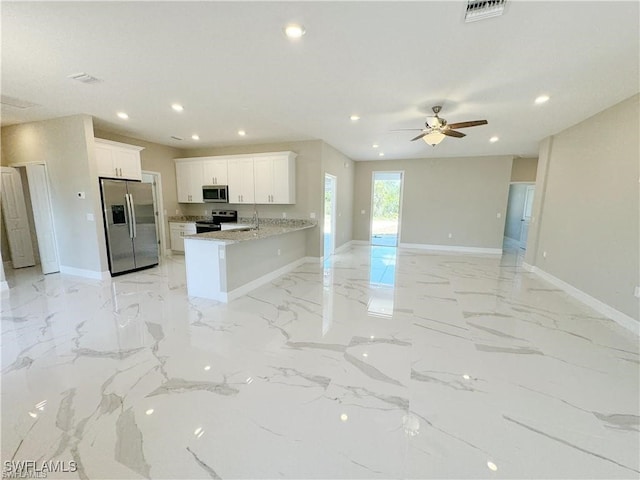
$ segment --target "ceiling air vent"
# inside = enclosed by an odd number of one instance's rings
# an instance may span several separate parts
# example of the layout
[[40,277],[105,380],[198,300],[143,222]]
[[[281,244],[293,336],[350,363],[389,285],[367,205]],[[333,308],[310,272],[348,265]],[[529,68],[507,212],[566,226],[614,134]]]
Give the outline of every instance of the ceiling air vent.
[[4,106],[12,107],[21,109],[25,109],[37,106],[37,104],[5,95],[1,95],[0,99],[0,103]]
[[69,75],[68,78],[84,83],[89,83],[87,84],[100,82],[100,80],[86,73],[82,72],[81,73],[73,74],[74,75]]
[[465,16],[465,22],[471,22],[493,17],[502,15],[506,4],[506,0],[468,0]]

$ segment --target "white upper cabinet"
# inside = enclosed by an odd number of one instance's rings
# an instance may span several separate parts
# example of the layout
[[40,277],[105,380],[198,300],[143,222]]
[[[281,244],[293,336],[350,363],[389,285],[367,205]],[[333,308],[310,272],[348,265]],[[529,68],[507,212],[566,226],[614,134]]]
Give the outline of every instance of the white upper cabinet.
[[293,151],[267,153],[176,159],[176,178],[179,203],[203,203],[202,190],[203,185],[228,185],[229,204],[294,204],[296,200],[295,182],[296,174],[296,155]]
[[189,159],[175,159],[176,169],[177,193],[178,203],[203,203],[202,189],[203,183],[203,163],[201,160]]
[[205,157],[203,160],[203,185],[228,185],[228,163],[227,159],[220,159],[213,157]]
[[255,202],[254,179],[254,160],[250,157],[244,157],[240,158],[228,158],[228,189],[229,203],[234,204],[241,204],[248,203],[252,204]]
[[291,152],[276,152],[278,153],[266,154],[254,157],[255,191],[256,203],[261,204],[293,204],[296,202],[295,193],[295,153]]
[[95,140],[95,153],[97,172],[98,176],[111,178],[133,180],[141,180],[141,168],[140,151],[144,149],[143,147],[134,146],[97,138]]

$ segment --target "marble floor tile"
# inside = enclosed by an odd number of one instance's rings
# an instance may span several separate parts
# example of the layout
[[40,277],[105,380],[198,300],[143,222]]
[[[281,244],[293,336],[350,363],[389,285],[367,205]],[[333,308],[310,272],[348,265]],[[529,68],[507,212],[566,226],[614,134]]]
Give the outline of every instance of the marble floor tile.
[[3,294],[1,314],[1,443],[3,474],[33,471],[21,461],[74,471],[49,471],[47,478],[117,479],[170,478],[604,478],[640,478],[640,348],[636,336],[523,269],[519,251],[507,251],[502,257],[443,254],[388,247],[355,246],[319,264],[306,264],[228,304],[186,296],[184,258],[168,256],[161,266],[102,282],[58,274],[43,276],[36,267],[7,272],[10,291]]

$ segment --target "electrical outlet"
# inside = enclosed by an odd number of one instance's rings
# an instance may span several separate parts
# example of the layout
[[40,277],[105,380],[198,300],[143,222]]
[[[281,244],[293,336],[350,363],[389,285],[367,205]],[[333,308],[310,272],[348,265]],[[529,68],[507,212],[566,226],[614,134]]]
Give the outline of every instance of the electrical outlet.
[[545,251],[544,250],[542,255],[544,259],[545,258],[547,257],[547,252]]
[[448,236],[449,239],[451,239],[453,235],[451,234],[453,233],[449,233]]
[[287,214],[286,212],[282,212],[282,218],[285,219],[287,218]]
[[500,214],[502,213],[497,213],[497,218],[500,219],[502,215]]
[[278,249],[277,251],[277,255],[280,256],[281,254],[281,249]]
[[311,212],[310,214],[310,218],[313,219],[317,218],[316,217],[316,213],[315,212]]
[[93,213],[87,213],[86,215],[87,221],[91,221],[91,222],[95,221],[95,217]]
[[365,210],[363,210],[365,209],[361,210],[361,214],[364,215],[365,214]]

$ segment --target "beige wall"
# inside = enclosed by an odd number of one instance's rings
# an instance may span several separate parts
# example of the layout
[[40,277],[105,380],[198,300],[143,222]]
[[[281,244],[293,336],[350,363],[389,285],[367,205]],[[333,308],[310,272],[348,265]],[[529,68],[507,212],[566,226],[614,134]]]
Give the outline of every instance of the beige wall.
[[[513,157],[509,156],[487,157],[433,159],[416,159],[393,161],[376,161],[356,162],[354,213],[354,239],[368,241],[370,236],[371,188],[373,171],[404,171],[403,197],[401,215],[401,243],[489,248],[502,248],[505,216],[507,207],[508,191]],[[447,238],[449,233],[453,234],[452,239]],[[502,218],[497,218],[498,212]]]
[[511,182],[535,182],[536,177],[538,158],[527,158],[517,157],[513,159],[513,164],[511,174]]
[[[355,163],[343,154],[328,144],[323,143],[322,154],[324,172],[321,178],[322,186],[324,190],[324,173],[330,174],[336,176],[336,216],[336,232],[335,247],[337,248],[351,240],[353,233],[353,205],[354,191]],[[322,213],[319,217],[321,220],[324,216],[324,201],[323,203]],[[321,192],[322,200],[325,193]],[[324,246],[322,242],[322,249]]]
[[538,176],[534,214],[537,218],[533,238],[526,255],[526,261],[631,317],[640,321],[639,300],[634,295],[634,288],[640,284],[640,190],[638,181],[640,176],[640,96],[636,95],[542,142],[539,157]]
[[165,245],[169,249],[170,241],[170,234],[167,217],[175,214],[180,211],[180,206],[177,202],[177,190],[174,158],[185,156],[185,152],[179,149],[149,142],[134,138],[99,130],[95,130],[95,137],[119,142],[131,145],[141,146],[145,148],[141,152],[141,159],[142,169],[146,171],[152,171],[161,173],[162,185],[163,208],[166,212],[165,221]]
[[[289,218],[310,219],[310,213],[315,213],[317,219],[321,218],[323,206],[323,179],[322,168],[323,142],[318,140],[313,141],[291,142],[192,149],[185,152],[185,157],[193,157],[270,152],[279,151],[292,151],[297,153],[296,164],[296,204],[290,205],[258,205],[258,214],[264,218],[282,218],[283,211]],[[317,228],[307,232],[307,255],[318,257],[322,255],[321,229]],[[212,208],[219,208],[212,204],[179,204],[182,213],[189,215],[203,215],[210,212]],[[238,210],[239,216],[250,217],[253,213],[253,205],[228,204],[229,208]]]
[[[10,126],[2,128],[2,163],[8,165],[31,163],[45,163],[51,186],[51,197],[60,263],[61,267],[73,268],[97,273],[108,271],[101,211],[99,189],[95,167],[94,155],[92,118],[86,115],[76,115],[56,119]],[[76,192],[85,192],[86,199],[77,198]],[[87,214],[93,214],[95,221],[88,220]]]

